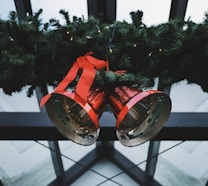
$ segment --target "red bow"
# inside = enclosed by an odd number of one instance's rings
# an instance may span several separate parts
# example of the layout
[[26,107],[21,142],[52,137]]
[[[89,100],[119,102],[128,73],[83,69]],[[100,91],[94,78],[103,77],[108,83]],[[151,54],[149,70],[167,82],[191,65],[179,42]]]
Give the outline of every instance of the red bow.
[[40,107],[43,107],[44,105],[48,100],[50,98],[52,93],[60,92],[61,92],[66,89],[69,84],[70,83],[75,79],[77,74],[78,70],[83,70],[80,78],[77,84],[75,91],[84,101],[86,101],[90,89],[96,74],[96,69],[99,70],[100,70],[105,67],[109,68],[107,67],[108,63],[106,61],[97,59],[89,55],[92,53],[88,53],[85,55],[77,58],[70,70],[68,72],[64,79],[60,82],[56,88],[51,94],[47,94],[47,95],[43,97],[40,103]]

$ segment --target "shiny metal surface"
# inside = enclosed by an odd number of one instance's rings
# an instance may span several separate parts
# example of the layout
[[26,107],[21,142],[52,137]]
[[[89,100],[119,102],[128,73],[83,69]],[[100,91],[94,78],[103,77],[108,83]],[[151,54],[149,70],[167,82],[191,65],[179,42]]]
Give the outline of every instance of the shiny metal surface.
[[[104,102],[104,94],[99,92],[94,92],[89,94],[89,101],[85,102],[77,95],[73,92],[67,92],[67,91],[61,94],[57,93],[53,93],[50,99],[46,104],[46,109],[49,116],[53,123],[56,127],[64,136],[78,144],[85,145],[90,145],[94,143],[98,137],[100,129],[99,128],[99,122],[98,120],[101,114],[101,111],[105,105]],[[99,104],[96,104],[98,100]]]
[[135,146],[143,143],[153,138],[160,130],[164,125],[168,118],[171,110],[171,101],[168,95],[162,92],[155,90],[140,91],[130,87],[124,87],[126,88],[120,87],[122,88],[117,89],[111,97],[111,107],[117,119],[116,128],[117,137],[123,145],[128,146]]

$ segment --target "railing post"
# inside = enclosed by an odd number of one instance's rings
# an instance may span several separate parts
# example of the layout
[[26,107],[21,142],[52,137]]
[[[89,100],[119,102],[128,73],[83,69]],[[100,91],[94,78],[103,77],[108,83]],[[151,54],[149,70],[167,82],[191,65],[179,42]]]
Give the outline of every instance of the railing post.
[[60,149],[59,146],[58,141],[48,141],[49,147],[51,149],[50,154],[51,152],[51,157],[52,159],[55,172],[55,173],[57,177],[58,183],[59,181],[60,186],[67,186],[66,180],[65,173],[62,160],[61,155]]
[[[148,186],[150,182],[154,179],[154,175],[156,170],[157,163],[159,150],[160,145],[160,141],[150,141],[149,144],[147,159],[147,162],[144,177],[143,181],[144,185],[144,186]],[[164,83],[164,78],[162,77],[159,78],[158,89],[161,90],[167,94],[170,94],[171,85],[169,83],[168,85]]]
[[[51,157],[53,164],[58,183],[60,186],[64,186],[68,185],[66,183],[65,173],[62,160],[61,158],[61,154],[59,146],[58,141],[48,141],[49,148],[51,149],[50,151]],[[46,84],[45,86],[41,88],[44,89],[42,93],[40,87],[36,87],[35,92],[36,90],[36,96],[39,103],[44,95],[48,93]],[[40,108],[40,112],[46,112],[45,105],[41,110]]]
[[157,156],[159,151],[160,143],[160,141],[150,141],[149,146],[147,160],[147,162],[145,171],[144,178],[143,182],[145,186],[149,184],[149,182],[153,180],[154,178],[154,176],[156,168],[158,156]]

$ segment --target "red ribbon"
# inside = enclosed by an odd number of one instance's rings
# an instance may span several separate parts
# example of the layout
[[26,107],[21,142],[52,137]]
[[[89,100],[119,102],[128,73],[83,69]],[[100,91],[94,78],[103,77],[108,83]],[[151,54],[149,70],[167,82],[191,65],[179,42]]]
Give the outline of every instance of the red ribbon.
[[66,89],[70,82],[71,83],[76,77],[77,73],[81,68],[82,72],[82,73],[76,87],[75,92],[85,101],[87,101],[87,97],[92,84],[96,74],[96,70],[100,70],[105,67],[108,67],[106,61],[97,59],[89,55],[93,53],[87,53],[87,54],[76,59],[76,61],[68,72],[64,79],[60,82],[56,88],[51,94],[47,94],[47,95],[43,97],[40,103],[40,108],[43,107],[48,100],[50,98],[52,93],[60,92],[61,92]]

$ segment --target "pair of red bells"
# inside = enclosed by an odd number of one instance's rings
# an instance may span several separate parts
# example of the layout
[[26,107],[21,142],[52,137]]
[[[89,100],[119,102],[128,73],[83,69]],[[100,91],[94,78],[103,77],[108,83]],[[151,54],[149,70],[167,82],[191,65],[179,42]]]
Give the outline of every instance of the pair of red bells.
[[55,126],[64,136],[78,144],[85,145],[90,145],[94,143],[98,137],[100,129],[99,120],[108,102],[116,118],[116,134],[121,143],[126,146],[135,146],[143,143],[149,140],[156,135],[166,122],[169,116],[171,108],[171,102],[169,96],[157,90],[151,90],[141,91],[135,88],[126,86],[115,87],[114,92],[106,99],[105,93],[98,88],[92,88],[89,93],[86,102],[75,92],[72,92],[65,90],[61,92],[52,93],[50,98],[46,104],[46,109],[49,116]]
[[[107,94],[100,88],[91,88],[92,81],[95,75],[95,69],[100,69],[107,64],[105,62],[92,57],[92,56],[87,55],[85,56],[79,57],[70,70],[63,81],[59,84],[54,92],[45,96],[41,101],[41,107],[46,103],[46,109],[49,116],[56,128],[67,138],[81,145],[92,145],[98,138],[100,129],[99,120],[107,104],[109,104],[116,118],[116,133],[119,140],[124,146],[135,146],[143,143],[153,138],[163,126],[168,119],[171,109],[171,101],[168,95],[160,91],[154,90],[149,90],[143,91],[136,88],[122,85],[113,89],[113,91]],[[83,69],[83,73],[78,83],[75,91],[67,91],[66,88],[69,83],[76,77],[77,71],[81,68]]]

